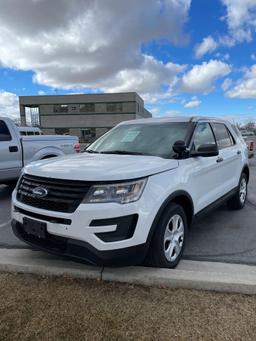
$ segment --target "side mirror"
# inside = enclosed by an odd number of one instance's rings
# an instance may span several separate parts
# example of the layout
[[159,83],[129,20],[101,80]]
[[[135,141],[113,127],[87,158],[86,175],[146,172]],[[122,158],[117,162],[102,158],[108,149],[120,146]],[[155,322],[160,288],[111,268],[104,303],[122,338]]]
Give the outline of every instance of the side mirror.
[[207,157],[218,156],[219,154],[218,148],[217,145],[209,144],[203,144],[205,145],[200,145],[197,150],[190,153],[190,156],[193,157],[199,157],[197,156]]
[[180,140],[181,141],[176,141],[173,146],[173,148],[172,146],[174,152],[179,155],[182,155],[185,151],[186,153],[187,148],[185,142]]

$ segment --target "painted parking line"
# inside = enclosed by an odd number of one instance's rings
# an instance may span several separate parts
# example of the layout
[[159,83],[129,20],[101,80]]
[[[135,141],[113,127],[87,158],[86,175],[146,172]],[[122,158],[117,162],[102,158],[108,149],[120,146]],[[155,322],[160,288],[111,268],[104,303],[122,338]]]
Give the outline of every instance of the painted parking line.
[[9,221],[4,223],[0,224],[0,228],[5,227],[7,225],[11,223],[11,218]]

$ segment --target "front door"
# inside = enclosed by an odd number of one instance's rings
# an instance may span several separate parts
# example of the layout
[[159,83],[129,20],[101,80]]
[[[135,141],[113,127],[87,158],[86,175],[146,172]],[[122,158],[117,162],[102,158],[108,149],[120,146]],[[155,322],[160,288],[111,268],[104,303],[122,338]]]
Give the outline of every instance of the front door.
[[21,167],[21,152],[18,146],[17,141],[13,141],[9,130],[6,124],[3,120],[0,120],[0,182],[4,180],[13,179],[18,177]]
[[[195,213],[199,212],[204,208],[211,204],[218,199],[224,194],[223,187],[223,181],[224,181],[222,172],[221,172],[218,160],[218,156],[207,157],[198,157],[191,157],[185,161],[189,164],[187,166],[189,167],[188,172],[190,178],[188,182],[191,184],[191,188],[195,205]],[[207,145],[212,144],[216,145],[216,141],[211,127],[208,122],[200,122],[196,126],[192,140],[191,151],[197,151],[199,146],[207,144]]]

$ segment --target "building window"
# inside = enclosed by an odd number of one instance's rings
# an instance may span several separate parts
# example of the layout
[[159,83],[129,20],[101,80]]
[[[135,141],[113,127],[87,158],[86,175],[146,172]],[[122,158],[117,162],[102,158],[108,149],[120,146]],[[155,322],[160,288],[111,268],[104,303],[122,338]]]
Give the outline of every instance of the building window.
[[80,112],[95,112],[95,104],[93,103],[88,103],[84,104],[80,104]]
[[53,111],[57,113],[68,112],[68,105],[60,104],[62,105],[54,105]]
[[72,105],[71,107],[71,111],[74,112],[78,111],[77,110],[77,106],[76,105]]
[[106,108],[107,108],[107,112],[122,112],[123,110],[123,104],[121,103],[107,103]]
[[55,134],[60,135],[69,135],[70,133],[70,129],[68,128],[55,128]]
[[86,129],[82,129],[81,132],[80,142],[83,143],[89,143],[93,141],[95,139],[96,135],[96,128],[84,128]]

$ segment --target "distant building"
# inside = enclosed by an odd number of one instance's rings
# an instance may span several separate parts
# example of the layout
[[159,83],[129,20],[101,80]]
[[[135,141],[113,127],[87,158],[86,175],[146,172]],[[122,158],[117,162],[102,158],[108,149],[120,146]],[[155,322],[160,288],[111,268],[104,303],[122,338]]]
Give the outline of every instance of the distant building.
[[87,143],[92,141],[122,121],[143,118],[147,118],[153,116],[144,107],[144,101],[136,92],[131,93],[92,94],[56,95],[34,96],[19,96],[21,124],[24,125],[30,124],[33,126],[39,126],[45,134],[66,134],[75,135],[79,137],[81,143]]

